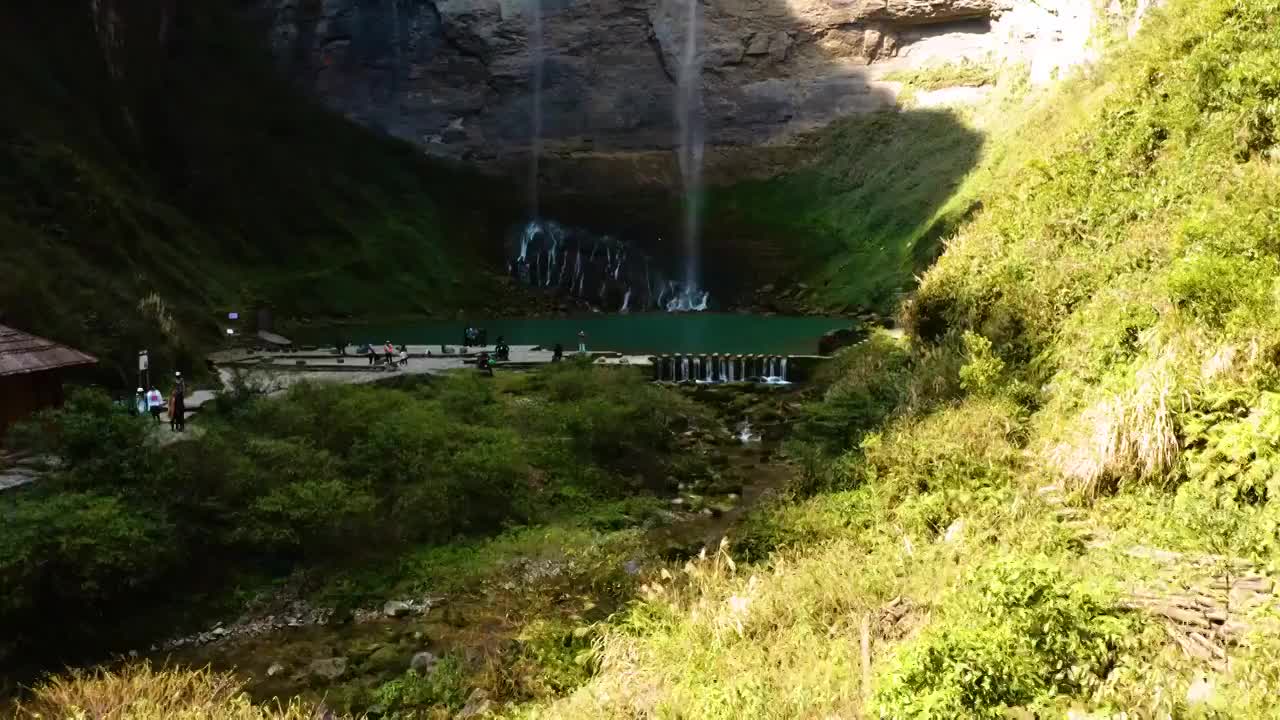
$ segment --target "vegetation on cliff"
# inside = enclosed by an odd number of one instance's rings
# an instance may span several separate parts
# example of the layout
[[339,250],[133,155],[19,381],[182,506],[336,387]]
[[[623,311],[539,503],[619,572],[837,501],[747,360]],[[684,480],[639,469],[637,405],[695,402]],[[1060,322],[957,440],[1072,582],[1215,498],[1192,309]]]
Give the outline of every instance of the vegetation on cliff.
[[381,138],[311,104],[274,76],[270,57],[229,6],[151,1],[135,3],[28,3],[0,9],[0,59],[6,69],[5,109],[0,116],[0,320],[98,353],[105,369],[128,379],[130,359],[139,348],[150,347],[158,367],[201,368],[196,351],[219,333],[215,321],[227,311],[273,305],[281,315],[339,316],[377,311],[428,312],[482,299],[487,288],[471,239],[488,231],[488,216],[471,214],[488,188],[457,171],[430,166],[410,146]]

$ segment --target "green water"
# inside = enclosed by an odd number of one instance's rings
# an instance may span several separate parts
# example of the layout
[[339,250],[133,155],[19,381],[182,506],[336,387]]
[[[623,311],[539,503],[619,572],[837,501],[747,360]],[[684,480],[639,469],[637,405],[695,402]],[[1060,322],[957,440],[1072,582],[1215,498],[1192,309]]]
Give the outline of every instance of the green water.
[[586,331],[588,349],[620,351],[628,353],[693,352],[788,354],[815,354],[820,337],[827,331],[851,326],[848,320],[830,317],[803,317],[708,313],[640,313],[631,315],[599,314],[564,317],[528,318],[471,318],[460,320],[429,320],[346,326],[339,328],[309,329],[295,334],[298,341],[327,345],[341,337],[354,344],[391,342],[396,344],[459,345],[467,324],[487,329],[490,344],[501,335],[511,345],[553,345],[559,341],[567,350],[576,349],[578,331]]

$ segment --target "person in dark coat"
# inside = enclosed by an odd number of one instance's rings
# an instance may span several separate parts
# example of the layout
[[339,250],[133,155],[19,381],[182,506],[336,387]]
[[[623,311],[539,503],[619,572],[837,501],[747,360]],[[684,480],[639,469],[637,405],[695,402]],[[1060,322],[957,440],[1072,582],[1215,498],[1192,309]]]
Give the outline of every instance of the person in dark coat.
[[185,393],[183,387],[180,385],[174,388],[170,404],[170,412],[171,430],[175,432],[185,432]]

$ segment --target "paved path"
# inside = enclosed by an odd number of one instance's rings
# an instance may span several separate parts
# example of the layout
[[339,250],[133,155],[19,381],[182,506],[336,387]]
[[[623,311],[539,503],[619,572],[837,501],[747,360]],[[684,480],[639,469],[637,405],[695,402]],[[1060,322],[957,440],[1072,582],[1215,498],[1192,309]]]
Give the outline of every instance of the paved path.
[[25,453],[19,454],[7,454],[0,450],[0,492],[17,488],[31,483],[37,480],[47,467],[57,462],[51,458],[34,456]]

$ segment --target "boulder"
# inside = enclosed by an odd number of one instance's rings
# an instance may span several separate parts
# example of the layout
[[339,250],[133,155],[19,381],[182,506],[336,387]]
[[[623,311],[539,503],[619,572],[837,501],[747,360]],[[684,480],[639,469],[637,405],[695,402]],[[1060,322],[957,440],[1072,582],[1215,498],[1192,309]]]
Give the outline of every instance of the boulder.
[[397,669],[403,666],[403,657],[401,653],[395,646],[389,645],[380,647],[370,654],[365,663],[365,667],[372,671],[383,671]]
[[440,660],[432,653],[427,651],[422,651],[413,655],[410,661],[410,669],[424,675],[431,674]]
[[383,607],[383,613],[386,617],[393,618],[398,618],[411,614],[413,608],[409,603],[402,601],[398,601],[392,600],[385,603]]
[[489,698],[487,692],[479,688],[475,688],[469,696],[465,705],[455,717],[455,720],[468,720],[489,714],[492,707],[492,702]]
[[348,669],[348,660],[344,657],[331,657],[312,661],[308,668],[308,673],[314,678],[330,681],[338,680],[346,674]]

